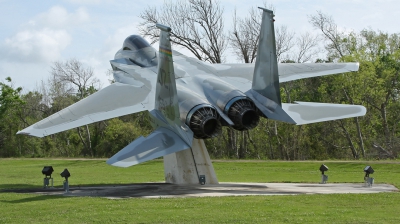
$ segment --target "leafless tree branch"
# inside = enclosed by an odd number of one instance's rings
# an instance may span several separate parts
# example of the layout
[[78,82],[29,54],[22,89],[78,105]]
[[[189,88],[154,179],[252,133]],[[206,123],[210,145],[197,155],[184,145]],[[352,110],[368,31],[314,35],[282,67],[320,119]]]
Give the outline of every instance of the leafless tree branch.
[[171,43],[181,46],[189,50],[196,57],[200,60],[207,61],[213,63],[219,63],[223,62],[223,53],[226,49],[227,43],[224,31],[223,9],[218,0],[190,0],[188,1],[181,0],[177,1],[165,1],[159,10],[155,7],[148,7],[139,17],[144,20],[139,25],[139,32],[145,37],[150,38],[152,43],[159,41],[159,30],[154,26],[157,22],[171,27],[172,31],[171,36]]

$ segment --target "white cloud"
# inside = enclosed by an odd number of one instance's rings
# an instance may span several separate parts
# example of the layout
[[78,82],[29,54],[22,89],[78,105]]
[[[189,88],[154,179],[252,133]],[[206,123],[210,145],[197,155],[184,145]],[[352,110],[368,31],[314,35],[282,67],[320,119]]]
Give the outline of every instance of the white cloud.
[[62,50],[66,48],[71,42],[71,38],[69,34],[64,30],[53,30],[46,28],[38,30],[27,30],[21,31],[16,34],[12,37],[5,40],[5,44],[4,46],[6,54],[9,59],[16,59],[20,61],[37,62],[49,62],[57,60],[60,56]]
[[0,45],[0,49],[3,53],[0,57],[0,59],[8,61],[14,61],[35,63],[42,62],[46,63],[58,60],[60,57],[63,50],[71,43],[72,38],[67,29],[83,24],[89,20],[89,16],[84,8],[79,8],[70,14],[65,8],[58,6],[54,6],[46,12],[40,14],[22,26],[22,29],[12,36],[5,39],[3,43]]
[[67,27],[76,26],[84,23],[89,21],[89,15],[83,7],[79,8],[74,12],[70,13],[64,8],[59,6],[55,6],[51,8],[50,9],[50,10],[37,16],[34,20],[29,22],[30,24],[52,28],[63,28]]
[[105,1],[103,0],[68,0],[68,2],[75,4],[81,4],[79,5],[86,4],[84,5],[91,4],[99,4]]

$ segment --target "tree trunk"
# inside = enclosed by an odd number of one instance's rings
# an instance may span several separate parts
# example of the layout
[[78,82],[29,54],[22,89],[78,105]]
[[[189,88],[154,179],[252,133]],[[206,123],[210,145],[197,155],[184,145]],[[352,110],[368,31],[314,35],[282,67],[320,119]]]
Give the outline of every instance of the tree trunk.
[[380,111],[382,118],[382,124],[384,129],[385,141],[386,146],[390,149],[392,148],[391,146],[390,137],[390,133],[387,120],[386,105],[387,104],[382,104],[380,110]]
[[358,159],[359,156],[358,155],[356,148],[355,148],[353,143],[351,139],[351,137],[344,125],[342,120],[339,120],[340,127],[341,127],[350,146],[353,156],[354,159]]
[[[358,117],[357,118],[356,116],[354,120],[357,128],[357,132],[359,140],[359,146],[362,153],[363,157],[365,157],[365,150],[363,140],[362,134],[360,126]],[[353,98],[348,95],[346,90],[343,87],[343,90],[347,98],[350,102],[350,103],[354,105],[354,103]]]
[[[82,143],[83,144],[85,149],[87,149],[85,151],[89,150],[88,149],[88,148],[82,136],[82,134],[80,128],[81,127],[77,127],[78,134]],[[85,156],[85,153],[83,153],[83,156]]]
[[91,138],[90,131],[88,125],[86,125],[87,137],[88,144],[88,148],[92,158],[94,157],[94,155],[91,143]]
[[365,151],[363,139],[361,130],[358,117],[355,117],[355,121],[357,129],[358,136],[359,140],[359,146],[363,156],[365,159]]
[[257,153],[259,155],[258,147],[257,146],[253,140],[250,136],[249,131],[245,131],[245,132],[247,135],[247,140],[253,145],[254,149]]

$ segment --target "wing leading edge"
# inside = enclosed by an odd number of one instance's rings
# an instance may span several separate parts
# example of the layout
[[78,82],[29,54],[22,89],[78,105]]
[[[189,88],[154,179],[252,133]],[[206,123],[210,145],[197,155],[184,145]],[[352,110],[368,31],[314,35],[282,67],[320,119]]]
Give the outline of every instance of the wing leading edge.
[[[280,83],[301,79],[315,77],[358,71],[359,69],[359,63],[282,63],[278,64],[279,82]],[[215,69],[216,75],[225,80],[229,83],[238,87],[243,83],[250,82],[253,80],[253,73],[255,64],[211,64],[210,66]],[[242,80],[242,82],[231,83],[230,80]]]

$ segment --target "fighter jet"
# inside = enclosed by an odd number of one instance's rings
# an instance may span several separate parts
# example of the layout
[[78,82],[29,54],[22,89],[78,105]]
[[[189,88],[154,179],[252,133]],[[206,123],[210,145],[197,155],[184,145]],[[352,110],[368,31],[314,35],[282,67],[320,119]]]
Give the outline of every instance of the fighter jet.
[[263,12],[262,22],[256,60],[255,64],[210,64],[184,55],[171,49],[170,37],[172,28],[159,24],[155,25],[160,29],[159,47],[158,52],[144,39],[136,34],[126,38],[121,49],[116,54],[114,60],[110,61],[115,82],[82,100],[16,133],[33,136],[42,137],[95,122],[148,110],[155,130],[148,136],[136,139],[108,160],[108,164],[124,167],[135,165],[146,161],[191,148],[194,139],[202,139],[213,138],[221,133],[222,125],[241,131],[253,129],[259,124],[260,117],[299,125],[366,115],[365,107],[357,105],[350,105],[306,102],[282,103],[280,93],[280,83],[306,78],[354,71],[358,71],[359,63],[331,63],[277,64],[273,11],[261,8]]

